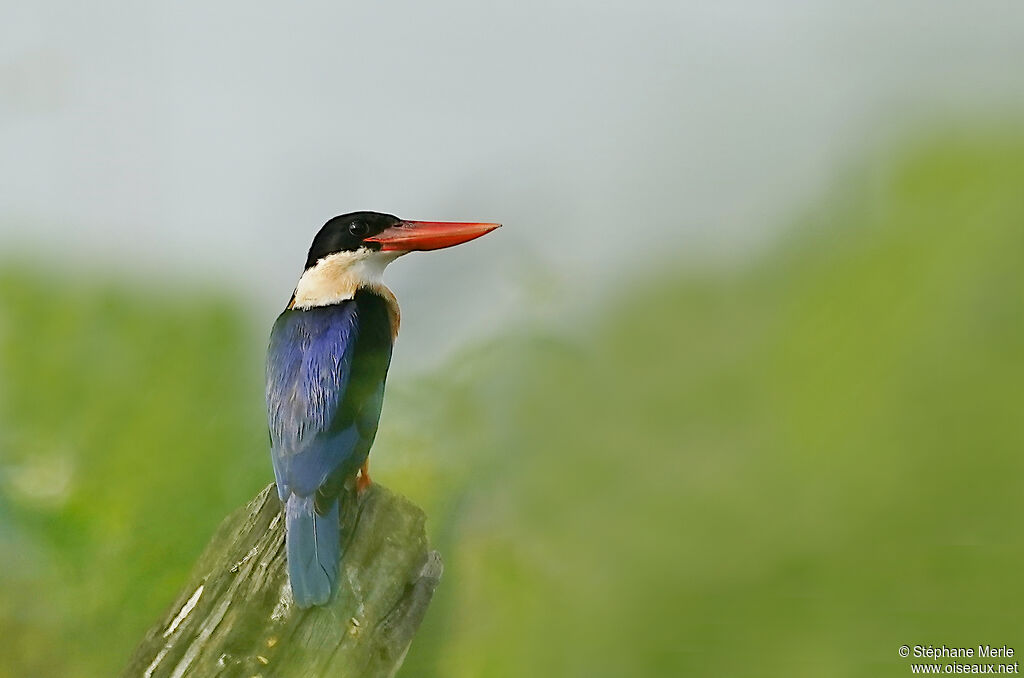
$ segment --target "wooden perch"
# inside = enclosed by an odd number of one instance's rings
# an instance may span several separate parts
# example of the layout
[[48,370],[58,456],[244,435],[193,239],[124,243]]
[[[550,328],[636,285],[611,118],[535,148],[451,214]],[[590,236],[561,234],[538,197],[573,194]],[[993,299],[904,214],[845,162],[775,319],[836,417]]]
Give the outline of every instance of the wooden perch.
[[421,509],[376,484],[357,499],[351,493],[342,518],[343,552],[339,590],[330,605],[303,610],[295,607],[286,575],[283,516],[275,485],[269,485],[245,507],[231,514],[221,525],[194,568],[188,583],[161,621],[148,632],[122,675],[126,678],[260,677],[264,678],[371,677],[395,675],[426,610],[443,569],[440,556],[428,548]]

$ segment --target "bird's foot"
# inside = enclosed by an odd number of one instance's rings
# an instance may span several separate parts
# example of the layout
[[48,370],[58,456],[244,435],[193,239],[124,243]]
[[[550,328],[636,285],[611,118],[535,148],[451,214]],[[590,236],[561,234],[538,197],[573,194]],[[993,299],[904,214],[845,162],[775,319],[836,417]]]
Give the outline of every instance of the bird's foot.
[[361,494],[373,483],[368,472],[368,461],[363,464],[356,479],[356,488],[357,494]]

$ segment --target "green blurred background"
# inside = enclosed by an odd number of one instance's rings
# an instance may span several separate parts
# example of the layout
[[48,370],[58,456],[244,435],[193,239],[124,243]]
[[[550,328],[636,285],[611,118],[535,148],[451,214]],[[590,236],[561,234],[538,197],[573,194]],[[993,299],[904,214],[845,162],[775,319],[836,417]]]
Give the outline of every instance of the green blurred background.
[[[595,312],[578,313],[571,331],[540,322],[468,347],[431,372],[391,383],[373,463],[376,479],[410,496],[428,511],[430,535],[447,560],[446,576],[402,676],[904,675],[910,669],[895,654],[900,643],[1015,644],[1019,637],[1024,545],[1018,521],[1024,509],[1024,426],[1018,412],[1024,373],[1024,267],[1024,132],[1011,127],[983,135],[955,127],[866,162],[834,191],[803,210],[781,243],[745,265],[700,272],[657,272],[606,297]],[[218,521],[268,482],[258,351],[250,320],[231,296],[140,289],[6,261],[0,279],[3,455],[0,626],[6,649],[3,676],[110,676],[167,604]]]
[[407,218],[502,220],[506,228],[463,248],[400,260],[387,275],[403,305],[403,322],[373,458],[374,479],[410,497],[427,511],[430,537],[447,562],[444,579],[400,674],[403,678],[695,676],[905,676],[899,645],[1006,645],[1022,652],[1024,429],[1019,413],[1024,377],[1024,90],[1024,14],[1018,5],[990,0],[959,6],[889,2],[526,3],[277,7],[186,2],[144,8],[122,0],[95,7],[48,0],[16,7],[0,30],[0,291],[0,678],[114,676],[173,597],[220,520],[272,480],[263,403],[263,354],[270,325],[292,289],[311,236],[326,218],[352,209],[380,209]]

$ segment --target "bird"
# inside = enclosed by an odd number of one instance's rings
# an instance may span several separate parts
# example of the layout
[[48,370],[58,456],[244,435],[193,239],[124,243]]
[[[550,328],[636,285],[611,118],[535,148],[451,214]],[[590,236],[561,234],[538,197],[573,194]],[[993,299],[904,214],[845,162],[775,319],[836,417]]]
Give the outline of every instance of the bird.
[[399,331],[400,311],[395,295],[381,281],[385,267],[408,252],[442,249],[464,243],[498,229],[500,223],[411,221],[379,212],[359,211],[329,219],[313,238],[301,276],[287,305],[272,327],[266,361],[266,401],[272,464],[285,519],[287,566],[293,601],[301,608],[327,604],[336,590],[341,554],[339,515],[342,492],[354,485],[359,493],[370,485],[368,454],[376,436],[393,345]]

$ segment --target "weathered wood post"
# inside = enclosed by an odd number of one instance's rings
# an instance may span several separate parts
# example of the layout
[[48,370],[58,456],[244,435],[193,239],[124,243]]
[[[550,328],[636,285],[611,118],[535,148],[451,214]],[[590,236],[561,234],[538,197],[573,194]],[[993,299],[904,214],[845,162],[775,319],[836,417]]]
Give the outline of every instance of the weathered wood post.
[[363,677],[393,676],[399,668],[427,608],[443,568],[438,553],[429,549],[424,529],[425,516],[416,505],[375,484],[357,499],[351,493],[342,521],[344,552],[338,593],[329,605],[305,610],[295,608],[286,578],[283,515],[273,483],[223,522],[197,562],[187,584],[162,620],[146,633],[122,676],[143,678],[252,677],[272,678]]

